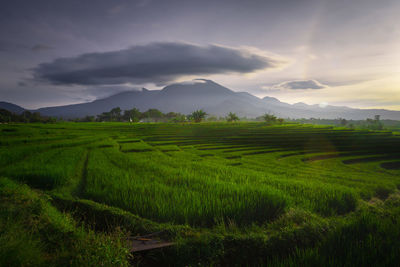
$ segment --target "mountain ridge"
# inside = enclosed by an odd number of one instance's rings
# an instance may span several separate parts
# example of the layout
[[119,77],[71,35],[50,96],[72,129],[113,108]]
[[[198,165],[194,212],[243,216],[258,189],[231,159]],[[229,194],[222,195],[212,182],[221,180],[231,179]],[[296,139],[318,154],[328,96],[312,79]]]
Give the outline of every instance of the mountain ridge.
[[25,109],[18,105],[8,102],[4,101],[0,101],[0,108],[3,109],[7,110],[14,113],[19,114],[26,110]]
[[197,79],[190,82],[177,83],[169,85],[160,90],[148,90],[144,88],[140,91],[129,91],[121,92],[111,96],[86,103],[82,103],[62,106],[48,107],[40,108],[32,111],[40,112],[42,115],[67,118],[77,118],[89,115],[97,115],[110,110],[115,107],[119,107],[123,110],[130,109],[135,107],[142,111],[152,108],[156,108],[164,112],[179,112],[184,114],[188,114],[197,109],[203,109],[209,114],[220,116],[224,116],[229,112],[235,112],[239,116],[244,117],[256,117],[267,113],[271,113],[277,116],[285,118],[318,118],[331,119],[340,118],[360,120],[373,117],[380,114],[382,119],[387,119],[400,120],[400,111],[396,111],[381,109],[360,109],[327,105],[325,108],[318,105],[310,105],[303,103],[290,104],[282,102],[276,98],[267,96],[263,98],[259,98],[247,92],[235,92],[213,81],[204,79]]

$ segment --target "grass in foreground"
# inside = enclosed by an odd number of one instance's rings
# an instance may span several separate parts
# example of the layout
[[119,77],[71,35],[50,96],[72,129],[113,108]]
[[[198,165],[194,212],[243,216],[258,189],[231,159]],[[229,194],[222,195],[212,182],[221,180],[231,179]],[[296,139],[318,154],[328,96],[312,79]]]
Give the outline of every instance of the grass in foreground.
[[108,234],[96,233],[91,230],[76,224],[71,217],[56,210],[50,203],[48,197],[33,191],[27,186],[16,183],[6,178],[0,178],[0,262],[2,266],[128,266],[128,249],[123,232],[118,231]]

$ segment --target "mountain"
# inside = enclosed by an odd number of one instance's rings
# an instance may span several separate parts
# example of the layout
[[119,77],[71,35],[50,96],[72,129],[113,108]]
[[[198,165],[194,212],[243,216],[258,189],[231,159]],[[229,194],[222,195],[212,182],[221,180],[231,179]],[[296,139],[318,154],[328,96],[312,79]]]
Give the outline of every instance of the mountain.
[[115,107],[119,107],[123,110],[130,109],[134,107],[144,111],[150,108],[156,108],[164,112],[179,112],[184,114],[188,114],[197,109],[203,109],[209,114],[220,116],[224,116],[229,112],[235,112],[238,116],[256,117],[266,113],[271,113],[284,118],[324,118],[329,119],[342,118],[359,120],[369,118],[379,114],[384,119],[400,120],[400,111],[394,111],[379,109],[356,109],[345,107],[331,106],[321,107],[318,105],[308,105],[304,103],[289,104],[282,102],[275,98],[271,97],[265,97],[261,99],[246,92],[235,92],[210,80],[198,79],[192,82],[178,83],[167,86],[161,90],[148,90],[143,88],[141,91],[132,91],[124,92],[88,103],[43,108],[36,110],[44,115],[68,118],[83,117],[87,115],[97,115],[110,110]]
[[25,109],[19,106],[8,102],[4,102],[0,101],[0,109],[4,109],[9,111],[13,113],[19,114],[26,110]]
[[42,115],[67,118],[72,118],[83,117],[87,115],[97,115],[110,110],[115,107],[119,107],[123,110],[130,109],[133,107],[139,108],[141,110],[146,110],[150,107],[152,107],[151,102],[157,95],[159,91],[155,90],[150,91],[150,90],[143,89],[142,91],[133,91],[123,92],[106,98],[93,101],[93,102],[69,105],[41,108],[35,111],[39,111]]

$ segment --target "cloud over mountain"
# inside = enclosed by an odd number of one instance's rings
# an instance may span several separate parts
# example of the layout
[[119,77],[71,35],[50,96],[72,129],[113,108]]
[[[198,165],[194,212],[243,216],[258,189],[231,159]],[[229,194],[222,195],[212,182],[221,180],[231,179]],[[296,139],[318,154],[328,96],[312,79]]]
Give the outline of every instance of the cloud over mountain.
[[272,86],[272,89],[288,89],[292,90],[311,89],[316,90],[326,88],[327,86],[315,80],[296,80],[294,81],[286,81]]
[[278,68],[285,64],[284,60],[245,49],[233,48],[216,45],[203,46],[185,43],[173,42],[165,43],[152,43],[145,45],[135,46],[122,50],[99,53],[88,53],[74,57],[57,59],[52,62],[39,64],[34,70],[35,78],[57,84],[67,84],[90,85],[135,83],[133,84],[154,83],[161,84],[173,81],[178,78],[187,75],[199,75],[233,73],[250,73],[258,70]]

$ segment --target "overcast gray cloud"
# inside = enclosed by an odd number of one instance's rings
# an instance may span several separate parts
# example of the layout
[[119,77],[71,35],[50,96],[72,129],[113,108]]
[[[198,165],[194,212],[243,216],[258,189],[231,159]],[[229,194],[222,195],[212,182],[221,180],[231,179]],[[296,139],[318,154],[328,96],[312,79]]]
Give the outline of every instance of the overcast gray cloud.
[[[339,95],[346,105],[350,96],[358,100],[361,91],[356,91],[356,83],[361,88],[369,81],[398,75],[400,52],[400,21],[398,17],[400,1],[396,0],[287,0],[283,1],[271,0],[203,0],[71,0],[65,1],[43,0],[9,0],[4,2],[0,9],[0,100],[5,100],[28,107],[76,103],[78,98],[89,99],[86,89],[91,88],[89,97],[103,97],[101,86],[109,88],[111,94],[116,92],[115,83],[130,81],[136,84],[150,80],[158,85],[173,82],[182,75],[212,79],[234,90],[255,93],[259,96],[271,95],[291,103],[302,101],[309,103],[318,103],[331,100],[314,97],[320,94],[325,96],[338,94],[337,87],[351,87],[356,93],[347,91]],[[285,70],[246,76],[234,74],[253,71],[265,63],[263,59],[243,57],[240,50],[233,53],[236,60],[231,67],[226,65],[231,62],[217,53],[212,53],[208,44],[221,44],[231,47],[249,46],[265,51],[271,51],[290,59],[291,64]],[[202,45],[199,50],[210,56],[187,69],[183,60],[194,54],[185,50],[165,55],[147,46],[141,46],[141,51],[149,53],[144,60],[130,49],[122,50],[132,45],[159,42],[177,42],[181,41]],[[296,86],[285,89],[272,89],[274,83],[298,79],[307,80],[313,77],[330,87],[325,90],[301,90]],[[369,92],[379,101],[385,91],[390,102],[397,93],[400,82],[395,83],[375,84],[376,90]],[[33,68],[36,77],[47,82],[31,82]],[[273,61],[268,57],[267,69],[273,67]],[[156,90],[153,84],[140,85]],[[207,75],[211,73],[226,73],[229,75]],[[309,99],[301,98],[304,94],[310,94]],[[247,62],[247,66],[239,68],[239,60],[242,67]],[[20,81],[28,85],[21,86]],[[45,62],[49,65],[38,65]],[[391,105],[386,108],[395,108]]]
[[50,50],[54,48],[45,44],[37,44],[33,46],[32,46],[31,50],[35,52],[39,52],[47,50]]
[[280,59],[255,53],[244,49],[231,48],[215,45],[202,46],[184,43],[166,42],[168,43],[152,43],[147,45],[135,46],[123,50],[100,53],[89,53],[74,57],[57,59],[50,63],[43,63],[33,70],[35,78],[48,81],[55,84],[72,84],[89,85],[133,83],[137,84],[150,83],[163,84],[185,75],[200,75],[230,73],[250,73],[258,70],[281,67],[286,62]]
[[327,86],[315,80],[296,80],[294,81],[286,81],[272,86],[272,89],[288,89],[292,90],[311,89],[316,90],[326,88]]

